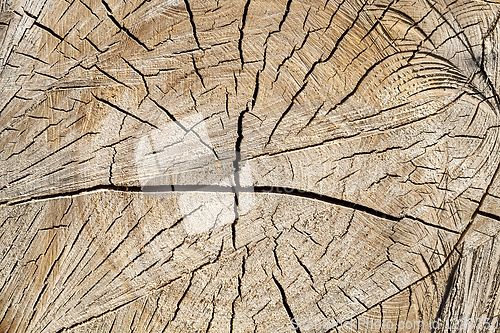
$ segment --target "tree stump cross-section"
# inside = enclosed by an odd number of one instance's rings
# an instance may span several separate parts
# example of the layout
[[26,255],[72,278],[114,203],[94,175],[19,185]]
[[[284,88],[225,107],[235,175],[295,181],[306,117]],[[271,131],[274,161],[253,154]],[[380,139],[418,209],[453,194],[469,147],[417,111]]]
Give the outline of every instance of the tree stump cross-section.
[[107,0],[5,0],[0,8],[0,333],[29,332],[385,332],[498,332],[500,237],[500,99],[499,94],[500,2],[479,0],[367,0],[243,0],[225,1],[165,0],[129,1]]

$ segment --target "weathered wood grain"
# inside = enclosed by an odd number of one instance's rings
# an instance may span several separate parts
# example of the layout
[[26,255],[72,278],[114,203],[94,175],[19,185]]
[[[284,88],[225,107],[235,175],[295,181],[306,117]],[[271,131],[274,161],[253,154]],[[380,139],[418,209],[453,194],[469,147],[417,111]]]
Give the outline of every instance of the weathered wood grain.
[[[403,329],[362,325],[368,321],[423,322],[423,327],[404,328],[412,332],[453,332],[461,329],[429,327],[435,320],[497,318],[498,250],[500,187],[499,6],[495,1],[463,0],[452,1],[258,0],[234,1],[155,0],[145,1],[43,1],[3,2],[0,13],[0,332],[15,332],[399,332]],[[356,322],[358,326],[330,328],[306,326],[327,320],[340,324]],[[492,332],[496,328],[468,327],[467,332]]]

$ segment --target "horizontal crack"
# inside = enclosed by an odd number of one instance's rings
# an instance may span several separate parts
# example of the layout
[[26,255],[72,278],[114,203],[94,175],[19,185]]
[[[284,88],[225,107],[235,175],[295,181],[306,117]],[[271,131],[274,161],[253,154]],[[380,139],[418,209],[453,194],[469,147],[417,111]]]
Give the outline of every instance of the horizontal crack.
[[[432,224],[421,219],[407,215],[399,217],[387,214],[367,206],[362,205],[352,202],[312,192],[293,188],[268,186],[243,187],[239,186],[199,185],[169,185],[141,186],[98,185],[93,187],[69,192],[51,194],[33,197],[15,201],[1,201],[0,204],[14,205],[41,200],[46,200],[69,197],[104,190],[120,192],[151,193],[195,192],[215,193],[219,192],[236,193],[269,193],[287,195],[298,197],[311,199],[339,206],[356,210],[374,216],[391,221],[398,222],[406,218],[416,221],[428,226],[452,233],[460,234],[460,232],[438,225]],[[487,213],[481,213],[486,216]]]
[[13,199],[9,200],[0,201],[0,204],[15,205],[36,201],[45,200],[64,198],[85,194],[91,193],[104,190],[120,192],[142,192],[141,187],[131,187],[108,185],[98,185],[93,187],[76,190],[74,191],[58,193],[29,197],[24,199],[18,200]]
[[484,216],[482,217],[487,217],[489,218],[500,222],[500,216],[490,213],[482,211],[478,211],[477,215]]

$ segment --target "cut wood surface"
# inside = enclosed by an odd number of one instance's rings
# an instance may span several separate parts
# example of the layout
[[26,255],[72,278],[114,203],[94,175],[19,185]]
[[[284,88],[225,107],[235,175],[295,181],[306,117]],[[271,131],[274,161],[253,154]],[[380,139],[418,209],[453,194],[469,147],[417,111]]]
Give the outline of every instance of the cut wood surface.
[[[500,300],[497,296],[500,283],[500,92],[500,2],[476,0],[368,0],[269,0],[219,1],[171,0],[14,0],[1,3],[0,25],[0,332],[385,332],[499,332]],[[474,325],[450,327],[443,324],[472,319]]]

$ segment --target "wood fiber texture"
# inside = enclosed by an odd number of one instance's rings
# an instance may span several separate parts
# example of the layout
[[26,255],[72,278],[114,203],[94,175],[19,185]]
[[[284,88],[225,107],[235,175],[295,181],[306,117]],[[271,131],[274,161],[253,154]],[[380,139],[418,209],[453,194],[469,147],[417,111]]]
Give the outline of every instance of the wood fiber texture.
[[[494,332],[496,327],[430,328],[434,320],[499,317],[500,251],[500,99],[499,94],[500,2],[477,0],[320,0],[11,0],[1,3],[0,24],[0,333],[166,332]],[[368,322],[424,322],[423,327],[374,327],[362,324]],[[340,324],[335,328],[311,325],[327,320]]]

